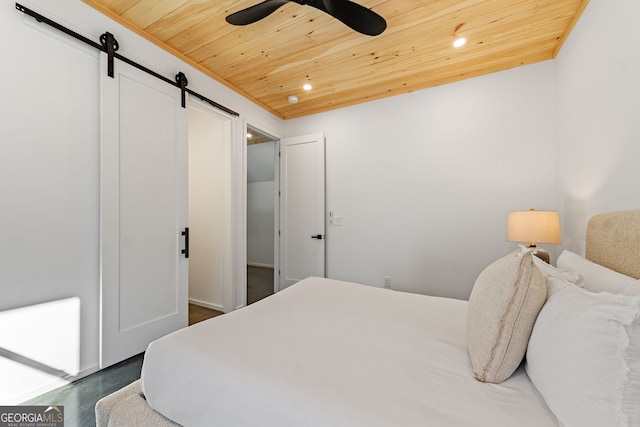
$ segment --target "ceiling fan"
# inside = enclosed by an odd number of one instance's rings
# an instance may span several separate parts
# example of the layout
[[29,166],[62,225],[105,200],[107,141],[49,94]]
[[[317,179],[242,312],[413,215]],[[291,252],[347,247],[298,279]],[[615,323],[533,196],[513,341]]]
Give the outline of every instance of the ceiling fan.
[[385,19],[371,10],[349,0],[266,0],[262,2],[250,7],[231,14],[226,17],[227,22],[234,25],[245,25],[253,23],[266,17],[282,6],[291,1],[302,5],[308,5],[316,8],[330,15],[339,20],[354,30],[363,34],[373,36],[379,35],[385,30],[387,25]]

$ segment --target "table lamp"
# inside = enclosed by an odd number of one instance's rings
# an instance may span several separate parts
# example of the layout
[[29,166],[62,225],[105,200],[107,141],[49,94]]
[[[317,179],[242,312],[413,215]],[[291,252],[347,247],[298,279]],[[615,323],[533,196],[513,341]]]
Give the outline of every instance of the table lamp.
[[558,244],[562,243],[558,213],[553,211],[537,211],[533,208],[528,211],[520,211],[510,212],[508,216],[507,237],[508,241],[523,243],[529,243],[529,248],[533,249],[533,253],[545,262],[550,263],[550,258],[548,252],[536,246],[537,243]]

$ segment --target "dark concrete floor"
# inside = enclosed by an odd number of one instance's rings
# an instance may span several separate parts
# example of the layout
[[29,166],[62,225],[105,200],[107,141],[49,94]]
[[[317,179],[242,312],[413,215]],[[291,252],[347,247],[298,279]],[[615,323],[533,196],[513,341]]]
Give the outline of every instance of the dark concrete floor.
[[29,405],[64,406],[65,427],[95,427],[95,414],[94,410],[96,402],[101,398],[123,387],[140,378],[140,374],[143,360],[143,353],[119,363],[37,397],[23,403],[20,405]]

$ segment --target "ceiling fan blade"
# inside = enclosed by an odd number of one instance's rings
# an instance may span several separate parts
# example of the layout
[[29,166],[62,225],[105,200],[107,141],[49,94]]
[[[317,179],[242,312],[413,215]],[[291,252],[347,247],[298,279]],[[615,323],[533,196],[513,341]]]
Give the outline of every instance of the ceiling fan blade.
[[259,21],[272,13],[291,0],[266,0],[262,2],[250,7],[231,14],[225,18],[228,23],[235,25],[247,25]]
[[304,3],[326,12],[356,31],[366,35],[375,36],[381,34],[386,29],[387,25],[385,19],[373,11],[363,6],[348,0],[309,0]]

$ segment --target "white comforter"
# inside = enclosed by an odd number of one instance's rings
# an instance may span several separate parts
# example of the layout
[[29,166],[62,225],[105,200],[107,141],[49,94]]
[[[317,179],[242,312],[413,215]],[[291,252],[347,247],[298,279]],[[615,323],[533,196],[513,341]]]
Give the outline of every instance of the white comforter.
[[142,387],[150,407],[183,426],[386,426],[476,426],[480,427],[557,426],[557,422],[521,367],[510,379],[499,385],[481,383],[473,379],[465,338],[467,302],[392,291],[346,282],[310,277],[277,294],[243,309],[189,327],[153,342],[146,352],[142,374]]

